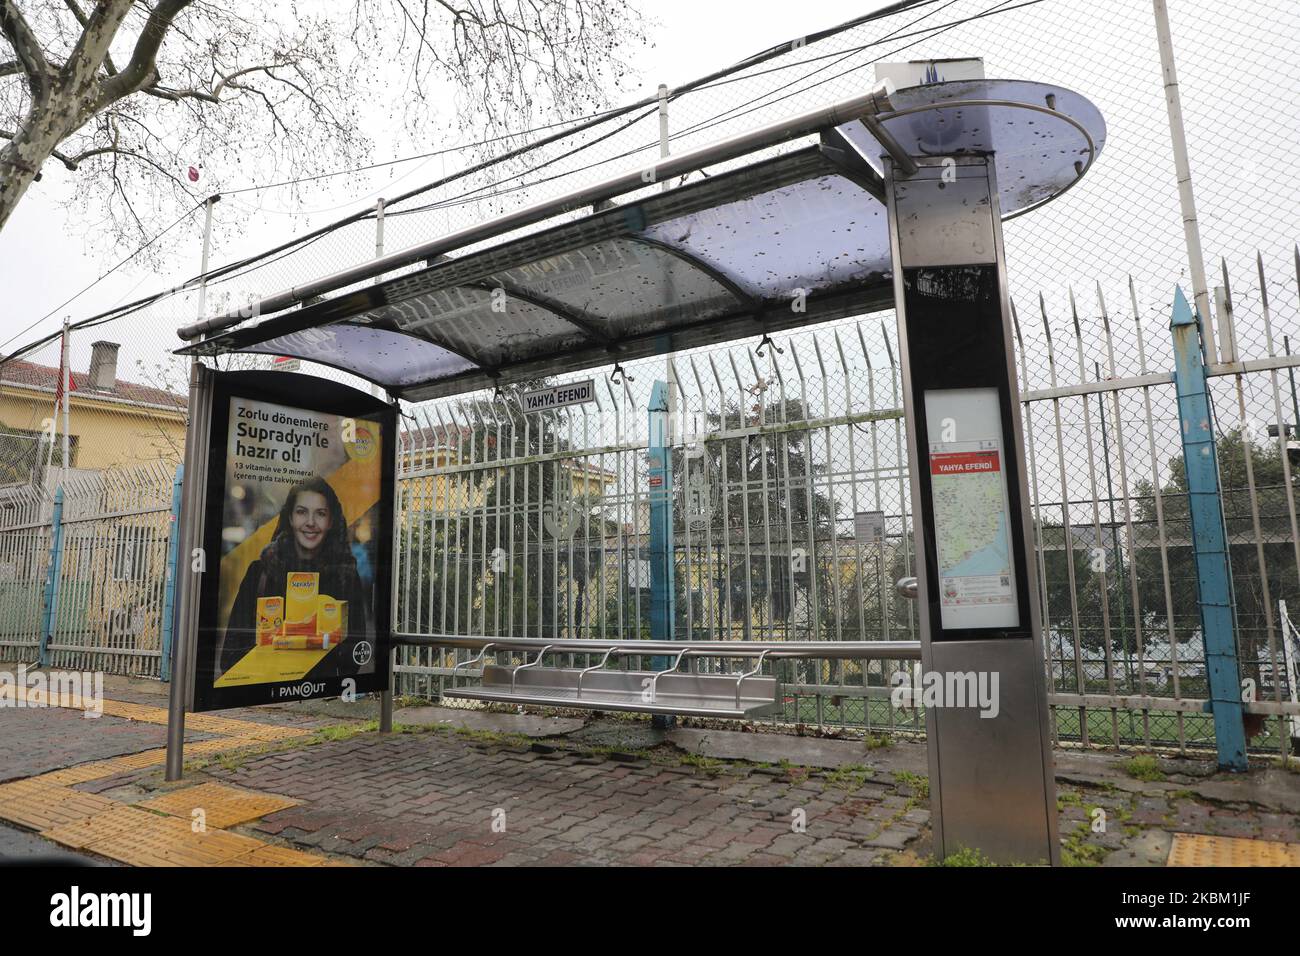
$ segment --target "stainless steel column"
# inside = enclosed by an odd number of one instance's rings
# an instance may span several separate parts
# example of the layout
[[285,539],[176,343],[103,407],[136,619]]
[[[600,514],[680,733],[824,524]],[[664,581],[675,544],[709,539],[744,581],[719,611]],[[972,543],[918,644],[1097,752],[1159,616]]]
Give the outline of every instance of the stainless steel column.
[[202,547],[211,399],[211,372],[196,360],[191,363],[188,418],[187,422],[176,572],[178,612],[174,640],[174,658],[169,689],[167,744],[165,775],[167,781],[180,780],[182,775],[185,714],[192,704],[200,574],[194,571],[195,549]]
[[[922,662],[924,675],[997,674],[997,716],[982,716],[979,708],[954,706],[951,699],[926,708],[934,852],[942,858],[964,849],[977,850],[994,862],[1059,862],[1056,808],[1034,547],[1011,330],[997,185],[991,159],[979,156],[917,158],[918,172],[906,177],[884,159],[907,431]],[[1005,540],[1014,580],[1002,579],[1001,621],[954,606],[954,578],[946,578],[940,595],[935,504],[930,498],[933,443],[943,444],[926,423],[927,401],[940,391],[953,408],[952,390],[965,388],[985,395],[996,389],[999,439],[989,445],[1005,477]]]

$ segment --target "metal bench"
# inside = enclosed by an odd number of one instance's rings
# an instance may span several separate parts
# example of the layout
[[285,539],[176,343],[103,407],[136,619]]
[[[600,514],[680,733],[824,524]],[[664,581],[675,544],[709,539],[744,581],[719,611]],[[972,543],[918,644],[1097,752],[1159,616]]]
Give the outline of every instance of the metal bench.
[[[765,662],[777,659],[920,659],[918,641],[813,642],[681,642],[574,640],[545,641],[541,639],[400,634],[394,636],[400,644],[476,649],[479,655],[455,665],[451,673],[481,665],[481,682],[476,686],[450,688],[443,692],[446,697],[504,703],[736,719],[758,717],[780,711],[783,706],[778,678],[761,674]],[[683,663],[707,658],[723,661],[748,660],[753,665],[737,672],[717,673],[679,670]],[[669,657],[669,667],[651,670],[610,668],[610,661],[637,656]],[[586,667],[542,666],[544,660],[564,654],[602,655],[599,663]],[[515,665],[488,662],[487,657],[501,653],[522,653],[524,661]]]

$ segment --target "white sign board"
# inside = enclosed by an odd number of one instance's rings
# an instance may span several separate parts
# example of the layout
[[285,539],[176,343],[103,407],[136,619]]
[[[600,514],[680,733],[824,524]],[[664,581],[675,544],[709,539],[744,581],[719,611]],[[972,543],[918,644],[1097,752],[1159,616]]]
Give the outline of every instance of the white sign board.
[[879,511],[855,512],[855,535],[859,542],[867,546],[878,547],[883,546],[885,539],[885,517],[883,512]]
[[1015,627],[1020,624],[1016,585],[1000,406],[996,388],[929,390],[924,395],[929,446],[928,453],[942,627],[948,629]]
[[536,390],[524,393],[522,400],[524,413],[529,413],[543,411],[578,404],[586,403],[594,400],[594,380],[564,384]]

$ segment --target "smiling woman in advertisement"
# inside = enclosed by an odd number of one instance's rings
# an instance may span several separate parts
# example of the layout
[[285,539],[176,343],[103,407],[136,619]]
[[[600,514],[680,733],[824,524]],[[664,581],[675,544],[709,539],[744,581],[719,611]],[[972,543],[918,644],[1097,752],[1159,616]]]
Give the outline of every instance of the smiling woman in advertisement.
[[287,603],[279,612],[285,616],[285,640],[293,641],[293,604],[295,588],[311,589],[313,634],[317,593],[346,603],[347,612],[341,623],[345,633],[337,635],[338,645],[310,672],[313,677],[357,672],[351,651],[357,641],[366,639],[370,631],[367,596],[349,540],[346,519],[337,494],[325,479],[314,475],[295,484],[287,494],[271,541],[246,570],[230,614],[218,654],[217,673],[225,673],[258,644],[259,598],[281,598]]

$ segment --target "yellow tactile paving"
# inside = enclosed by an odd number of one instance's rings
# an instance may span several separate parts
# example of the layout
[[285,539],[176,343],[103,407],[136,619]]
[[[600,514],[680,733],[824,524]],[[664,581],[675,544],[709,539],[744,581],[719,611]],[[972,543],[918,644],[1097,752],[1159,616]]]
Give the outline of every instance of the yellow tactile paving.
[[[187,730],[267,740],[279,740],[310,734],[310,730],[200,714],[187,714],[186,719]],[[169,714],[167,708],[105,698],[102,702],[103,713],[111,716],[164,725],[168,724]],[[19,692],[25,694],[27,701],[34,703],[48,703],[49,697],[48,693],[32,688],[20,688]],[[85,709],[86,702],[75,698],[64,702],[54,702],[61,707],[65,703],[72,709]]]
[[277,740],[306,735],[312,732],[307,729],[212,717],[201,715],[189,715],[186,719],[186,730],[265,740]]
[[142,808],[188,819],[192,818],[194,809],[202,809],[206,826],[223,828],[256,819],[271,813],[298,805],[299,801],[280,795],[263,793],[210,782],[173,791],[137,804]]
[[112,760],[101,760],[47,773],[33,779],[43,781],[50,784],[73,785],[107,777],[121,772]]
[[[351,865],[264,842],[222,829],[298,804],[290,798],[210,783],[171,792],[135,806],[74,789],[72,785],[165,764],[166,748],[155,749],[92,762],[0,785],[0,818],[41,831],[45,837],[66,846],[87,851],[131,865],[164,866],[320,866]],[[187,716],[187,729],[222,737],[185,745],[186,755],[219,754],[310,735],[311,730],[199,714]],[[166,726],[169,712],[164,708],[107,699],[101,702],[103,714]],[[28,701],[84,710],[81,700],[52,700],[40,691],[23,688]],[[197,807],[204,809],[203,828],[195,832],[192,811]]]
[[74,849],[87,849],[92,841],[106,839],[114,834],[135,832],[148,824],[148,818],[159,818],[155,815],[124,804],[119,804],[104,812],[83,820],[42,831],[42,836]]
[[1171,867],[1179,866],[1280,867],[1300,866],[1300,845],[1241,838],[1197,834],[1175,833],[1167,865]]
[[185,744],[184,752],[186,757],[197,755],[205,755],[232,751],[252,746],[264,746],[267,742],[259,740],[252,740],[235,736],[234,738],[216,738],[208,740]]
[[103,712],[108,715],[145,722],[166,724],[168,720],[168,711],[164,708],[106,699],[103,703]]
[[62,786],[44,782],[37,778],[0,786],[0,818],[33,829],[42,830],[88,818],[111,808],[116,805],[111,799]]
[[88,763],[48,773],[36,778],[54,784],[76,784],[164,764],[166,757],[165,747]]
[[120,805],[74,824],[48,829],[42,835],[53,841],[133,865],[170,866],[209,866],[218,865],[246,856],[267,846],[262,841],[210,827],[196,832],[189,820],[151,813],[137,808]]
[[247,854],[237,857],[223,865],[247,867],[316,867],[333,865],[334,861],[282,846],[265,845]]

